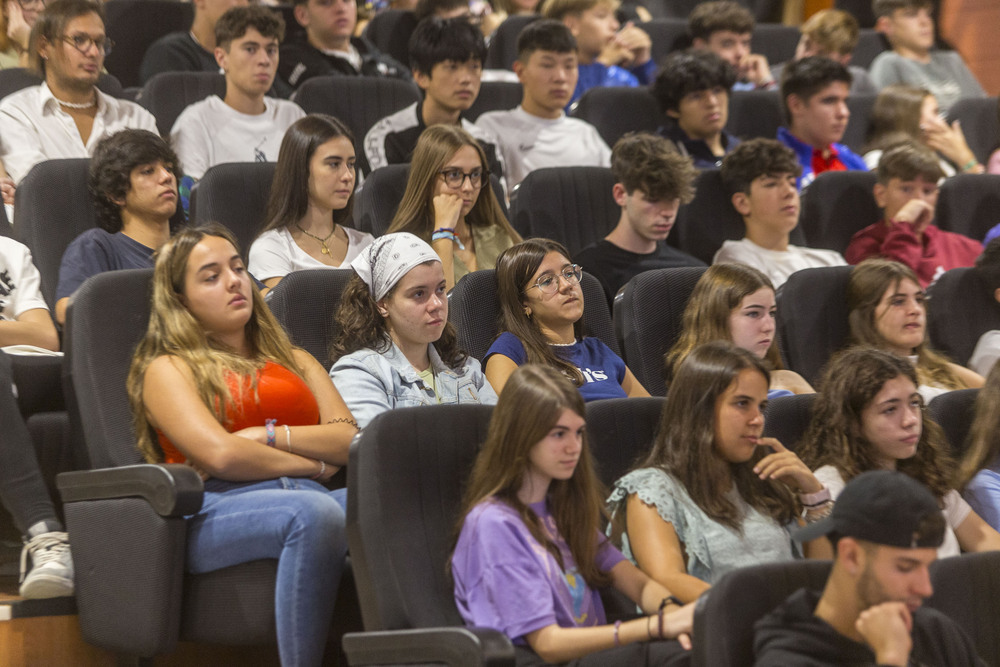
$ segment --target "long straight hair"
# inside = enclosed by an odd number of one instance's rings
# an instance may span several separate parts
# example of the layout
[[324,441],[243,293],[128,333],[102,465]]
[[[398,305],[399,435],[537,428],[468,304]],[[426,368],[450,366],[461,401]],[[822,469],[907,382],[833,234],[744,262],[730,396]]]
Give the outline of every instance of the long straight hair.
[[905,141],[924,142],[920,127],[921,112],[924,100],[932,94],[928,89],[902,84],[895,84],[886,87],[879,92],[872,109],[865,152],[878,149],[883,150]]
[[[503,251],[498,258],[496,268],[497,290],[500,303],[502,329],[517,337],[525,348],[527,362],[546,365],[558,369],[578,387],[584,383],[583,375],[573,363],[556,353],[534,319],[525,312],[525,292],[546,255],[551,252],[556,252],[570,262],[568,250],[561,244],[548,239],[536,238],[523,241]],[[583,337],[582,317],[574,325],[574,334],[578,341]]]
[[718,451],[715,428],[717,403],[743,370],[758,372],[769,386],[769,371],[755,355],[726,341],[719,340],[695,347],[680,364],[668,391],[661,415],[659,430],[650,453],[636,468],[658,468],[669,474],[682,484],[693,502],[712,519],[741,533],[744,512],[724,493],[732,484],[746,503],[783,525],[792,520],[800,509],[798,500],[785,485],[773,480],[761,481],[753,471],[754,464],[769,453],[759,446],[749,461],[738,463],[727,461]]
[[980,470],[991,464],[1000,457],[1000,418],[1000,364],[994,364],[983,387],[979,390],[975,403],[975,416],[967,437],[967,447],[965,455],[959,465],[955,480],[955,486],[960,489],[964,488]]
[[[876,311],[885,293],[891,287],[896,291],[904,280],[909,280],[919,287],[921,283],[912,269],[902,263],[881,259],[870,259],[862,262],[852,269],[849,279],[847,295],[851,344],[886,349],[887,343],[876,327]],[[916,372],[919,383],[949,389],[967,388],[966,384],[950,370],[945,357],[931,349],[927,343],[925,326],[924,339],[911,353],[917,356]]]
[[[773,284],[767,276],[755,268],[743,264],[723,263],[710,266],[695,285],[682,317],[682,332],[674,346],[665,354],[665,365],[667,377],[672,377],[685,357],[698,345],[717,340],[731,341],[730,317],[734,309],[739,307],[744,298],[764,288],[774,291]],[[772,370],[783,369],[778,349],[777,332],[764,358]]]
[[[812,419],[800,446],[799,454],[803,461],[813,469],[828,465],[835,467],[846,482],[861,473],[879,468],[879,454],[875,446],[863,436],[863,413],[888,381],[903,376],[917,386],[917,374],[909,361],[891,353],[870,347],[854,347],[835,355],[826,368],[813,407]],[[897,462],[897,469],[925,484],[939,500],[952,488],[954,464],[947,452],[943,431],[925,413],[921,415],[922,429],[915,456]]]
[[[256,374],[268,360],[278,363],[304,378],[302,370],[295,361],[291,342],[255,286],[251,284],[252,314],[244,328],[251,355],[244,357],[228,346],[210,336],[182,302],[189,257],[197,244],[206,237],[219,237],[229,241],[238,253],[239,247],[231,232],[216,222],[196,227],[182,229],[157,251],[152,283],[151,311],[148,328],[133,357],[127,380],[127,384],[138,448],[149,462],[163,461],[163,453],[153,439],[143,396],[144,375],[151,362],[162,356],[172,356],[184,362],[192,374],[199,397],[221,424],[226,425],[228,410],[235,400],[226,378],[233,374],[249,379],[252,391],[256,389]],[[242,389],[246,382],[236,384]]]
[[[546,534],[536,514],[517,497],[530,465],[530,452],[555,426],[565,409],[585,418],[584,402],[577,389],[555,368],[533,364],[524,364],[515,370],[508,380],[493,412],[486,441],[476,460],[464,497],[456,532],[456,540],[467,515],[478,504],[493,498],[512,507],[535,539],[549,551],[564,570],[565,564],[558,548]],[[596,566],[596,555],[600,546],[599,531],[607,515],[604,505],[605,491],[596,475],[587,437],[584,431],[582,450],[573,476],[566,480],[551,480],[547,495],[548,505],[560,535],[566,542],[580,572],[591,587],[602,587],[610,584],[610,578]]]
[[[280,148],[263,225],[258,235],[271,230],[290,226],[302,220],[308,211],[309,201],[310,163],[317,149],[332,139],[344,138],[354,147],[354,137],[350,129],[338,119],[332,116],[320,114],[310,114],[293,123],[285,133]],[[354,197],[353,191],[345,208],[333,211],[333,223],[343,224],[351,220]]]
[[[407,231],[430,243],[435,223],[433,199],[435,185],[445,164],[463,147],[468,146],[476,150],[483,172],[488,171],[488,163],[484,152],[478,141],[462,128],[449,125],[433,125],[422,132],[414,150],[405,192],[387,233]],[[471,226],[486,227],[499,226],[514,244],[522,239],[508,222],[487,178],[475,202],[465,221]]]

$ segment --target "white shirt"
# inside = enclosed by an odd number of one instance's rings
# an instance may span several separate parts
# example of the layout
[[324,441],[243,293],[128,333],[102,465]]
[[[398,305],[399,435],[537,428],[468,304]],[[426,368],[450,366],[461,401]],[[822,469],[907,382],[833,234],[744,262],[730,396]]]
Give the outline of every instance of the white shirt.
[[[943,513],[946,521],[945,539],[938,551],[938,558],[943,558],[960,555],[961,549],[954,531],[968,516],[972,509],[956,490],[952,489],[946,493],[943,499],[944,503]],[[814,471],[815,477],[829,489],[834,502],[846,485],[840,473],[835,467],[827,465]]]
[[611,151],[596,129],[585,121],[562,114],[559,118],[553,119],[542,118],[528,113],[520,105],[513,110],[488,112],[481,115],[475,123],[497,137],[505,164],[508,187],[513,188],[533,170],[546,167],[571,166],[610,166]]
[[0,236],[0,320],[12,321],[27,311],[35,309],[49,309],[40,292],[40,275],[32,260],[28,247],[10,238]]
[[85,145],[73,119],[62,109],[46,84],[28,87],[5,97],[0,103],[0,156],[8,173],[15,182],[19,182],[35,164],[49,159],[68,158],[85,158],[91,156],[97,144],[102,138],[126,128],[144,129],[158,134],[155,118],[146,110],[134,103],[111,97],[96,89],[97,111],[92,130]]
[[1000,357],[1000,330],[992,330],[984,333],[979,339],[968,363],[968,367],[984,377],[988,375],[997,361]]
[[249,254],[249,271],[256,278],[261,281],[277,277],[283,277],[294,271],[320,268],[324,269],[349,268],[350,263],[374,240],[370,234],[348,227],[342,227],[348,236],[348,246],[345,258],[339,267],[334,267],[321,262],[302,250],[295,241],[287,227],[265,231],[252,243]]
[[276,162],[281,142],[288,127],[306,114],[293,102],[264,97],[265,109],[263,114],[247,115],[235,110],[215,94],[203,100],[188,106],[177,119],[170,133],[171,141],[181,163],[183,174],[199,180],[209,168],[218,164],[236,162]]
[[840,253],[830,250],[795,246],[790,244],[785,251],[777,251],[764,248],[745,238],[738,241],[725,241],[713,258],[713,264],[726,263],[738,263],[748,265],[757,269],[769,277],[776,289],[783,285],[790,275],[796,271],[809,268],[846,265],[846,261]]

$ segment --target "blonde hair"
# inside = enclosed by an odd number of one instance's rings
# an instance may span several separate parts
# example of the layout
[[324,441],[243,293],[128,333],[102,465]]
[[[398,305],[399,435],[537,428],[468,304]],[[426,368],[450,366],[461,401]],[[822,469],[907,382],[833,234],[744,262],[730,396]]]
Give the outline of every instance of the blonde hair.
[[857,44],[859,37],[859,25],[856,19],[850,14],[844,11],[833,9],[825,9],[818,12],[809,18],[801,27],[801,33],[817,46],[825,54],[837,54],[843,56],[850,54]]
[[[228,409],[240,396],[234,396],[226,379],[233,374],[251,379],[251,390],[256,391],[256,374],[268,360],[278,363],[302,377],[303,373],[293,357],[294,347],[255,286],[251,284],[252,314],[244,329],[250,346],[250,356],[244,357],[222,342],[211,338],[182,302],[189,257],[195,246],[208,236],[223,238],[239,250],[232,233],[216,222],[181,230],[157,251],[152,283],[151,311],[148,328],[134,355],[127,380],[127,384],[138,448],[148,462],[163,461],[163,453],[155,442],[145,406],[143,390],[145,372],[153,361],[162,356],[170,356],[185,363],[192,375],[197,392],[202,401],[225,427]],[[246,383],[237,383],[240,392]]]

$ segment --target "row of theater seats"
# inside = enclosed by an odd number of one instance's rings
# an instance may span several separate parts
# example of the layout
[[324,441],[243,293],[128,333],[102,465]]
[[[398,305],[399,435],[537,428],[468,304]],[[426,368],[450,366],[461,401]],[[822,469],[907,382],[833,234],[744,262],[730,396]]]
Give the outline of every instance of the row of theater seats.
[[[548,237],[564,243],[572,254],[604,237],[616,225],[620,212],[611,195],[614,180],[609,169],[597,167],[562,167],[537,170],[524,180],[513,196],[508,218],[523,237]],[[43,297],[52,306],[62,255],[71,240],[96,224],[87,189],[88,158],[45,161],[39,164],[24,178],[16,193],[14,228],[5,230],[30,248],[41,275]],[[804,193],[800,226],[793,232],[792,243],[844,252],[852,235],[881,218],[872,193],[876,175],[869,172],[828,172],[820,175]],[[218,221],[233,230],[245,254],[261,226],[274,172],[274,163],[235,163],[213,166],[192,192],[191,222]],[[708,263],[725,240],[741,239],[745,233],[741,218],[732,207],[717,170],[706,170],[698,176],[694,201],[681,207],[668,242]],[[944,181],[938,203],[936,225],[980,240],[1000,218],[1000,175],[959,175]],[[355,197],[352,226],[378,236],[386,232],[405,189],[408,165],[391,165],[371,173]],[[499,195],[499,184],[494,177],[492,186]]]
[[[71,305],[66,333],[66,373],[82,425],[92,470],[63,474],[59,480],[77,568],[77,603],[84,638],[95,644],[131,655],[148,656],[171,651],[178,640],[259,644],[273,642],[274,561],[258,561],[203,575],[183,574],[184,515],[201,503],[201,481],[188,467],[138,465],[124,385],[132,348],[146,325],[150,270],[104,273],[86,282]],[[445,565],[464,481],[486,432],[491,408],[484,406],[434,406],[390,411],[372,421],[352,446],[347,472],[350,570],[338,596],[332,642],[345,631],[360,630],[343,636],[343,647],[355,665],[441,660],[450,664],[514,664],[511,644],[494,630],[465,630],[455,607]],[[740,570],[719,582],[696,613],[693,665],[742,665],[750,651],[752,622],[800,585],[822,586],[829,565],[821,562],[800,562]],[[936,595],[927,603],[949,614],[972,635],[982,656],[995,665],[1000,656],[1000,644],[994,632],[1000,597],[1000,556],[987,554],[948,559],[933,566]],[[591,445],[603,482],[611,483],[649,446],[659,418],[660,398],[599,401],[587,406]],[[805,426],[809,396],[774,400],[768,408],[767,433],[794,444]],[[272,308],[291,333],[317,325],[302,315],[328,312],[340,271],[311,271],[330,287],[307,311],[289,312],[272,301]],[[937,398],[931,413],[944,422],[964,421],[961,402],[936,414]],[[292,273],[275,291],[276,296],[309,288]],[[611,613],[630,611],[618,597],[606,600]]]

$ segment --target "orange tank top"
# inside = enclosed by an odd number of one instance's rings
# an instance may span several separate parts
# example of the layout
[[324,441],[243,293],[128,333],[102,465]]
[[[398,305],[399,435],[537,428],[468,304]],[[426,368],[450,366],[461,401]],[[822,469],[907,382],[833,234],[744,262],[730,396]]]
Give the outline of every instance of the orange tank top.
[[[245,379],[242,395],[238,390],[239,375],[228,373],[226,379],[230,390],[239,402],[235,402],[228,407],[225,428],[232,433],[251,426],[265,426],[265,419],[275,419],[278,425],[314,425],[319,423],[319,409],[315,398],[307,384],[295,373],[276,363],[268,361],[262,370],[258,372],[256,393],[252,389],[250,378]],[[163,451],[166,463],[185,463],[186,457],[157,429],[158,442]],[[275,432],[280,443],[284,437],[283,428]]]

